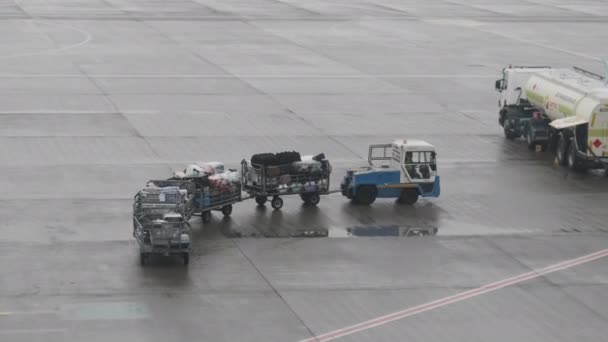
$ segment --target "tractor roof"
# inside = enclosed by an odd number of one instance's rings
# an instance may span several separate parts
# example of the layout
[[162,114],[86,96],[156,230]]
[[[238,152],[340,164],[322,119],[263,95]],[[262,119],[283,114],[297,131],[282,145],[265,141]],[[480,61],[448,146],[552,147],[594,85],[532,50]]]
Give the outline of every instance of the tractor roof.
[[432,150],[434,150],[434,146],[431,144],[425,141],[417,139],[398,139],[393,142],[394,145],[399,146],[403,146],[409,149],[416,150],[418,149],[427,151]]

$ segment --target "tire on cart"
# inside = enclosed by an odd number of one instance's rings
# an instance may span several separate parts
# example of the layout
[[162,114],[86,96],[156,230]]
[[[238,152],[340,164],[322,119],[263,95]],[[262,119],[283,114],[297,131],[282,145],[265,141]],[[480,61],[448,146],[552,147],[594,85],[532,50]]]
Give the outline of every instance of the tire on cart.
[[222,214],[226,217],[229,217],[231,214],[233,210],[232,204],[231,206],[230,204],[222,207],[221,210]]
[[212,216],[210,211],[205,211],[201,213],[201,218],[204,224],[205,223],[209,223],[211,220]]
[[302,194],[301,197],[305,204],[305,205],[316,206],[320,201],[320,195],[317,193],[309,193],[307,194]]
[[273,198],[271,202],[271,205],[273,209],[278,210],[282,208],[283,204],[283,199],[280,197],[277,196]]
[[263,196],[256,196],[255,199],[256,203],[261,206],[265,204],[267,201],[267,197]]
[[188,252],[184,252],[182,255],[183,263],[184,265],[188,265],[189,263],[189,254]]

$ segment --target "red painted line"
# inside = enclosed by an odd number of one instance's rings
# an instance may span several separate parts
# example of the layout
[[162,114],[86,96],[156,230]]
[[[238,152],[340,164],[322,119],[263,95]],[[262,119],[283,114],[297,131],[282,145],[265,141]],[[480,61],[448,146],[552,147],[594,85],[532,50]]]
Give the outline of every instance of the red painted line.
[[416,306],[356,324],[307,339],[300,342],[325,342],[366,330],[427,311],[491,292],[548,274],[580,265],[608,256],[608,248],[597,252],[585,255],[574,259],[568,260],[545,267],[481,286],[477,288],[469,290]]

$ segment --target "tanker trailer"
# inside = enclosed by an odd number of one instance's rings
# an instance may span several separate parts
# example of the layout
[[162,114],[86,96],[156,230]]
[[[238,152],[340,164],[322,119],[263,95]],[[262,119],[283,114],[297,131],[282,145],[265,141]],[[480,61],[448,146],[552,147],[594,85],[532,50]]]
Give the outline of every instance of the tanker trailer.
[[505,136],[509,139],[524,137],[529,147],[533,150],[536,146],[554,151],[560,164],[575,170],[584,170],[590,168],[604,168],[608,163],[608,87],[602,76],[575,67],[571,69],[541,69],[531,73],[523,85],[516,88],[518,98],[516,103],[503,106],[499,116],[499,122],[504,128]]

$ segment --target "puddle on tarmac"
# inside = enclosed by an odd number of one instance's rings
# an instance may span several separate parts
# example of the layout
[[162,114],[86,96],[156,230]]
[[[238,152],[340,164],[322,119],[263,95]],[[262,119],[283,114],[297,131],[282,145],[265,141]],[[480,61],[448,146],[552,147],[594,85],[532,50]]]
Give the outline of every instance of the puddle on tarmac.
[[266,231],[254,231],[246,232],[237,231],[223,232],[223,235],[229,238],[281,238],[296,237],[300,238],[304,237],[309,238],[341,238],[364,237],[408,237],[431,236],[437,235],[438,228],[434,226],[426,226],[426,227],[402,225],[388,225],[358,225],[350,227],[315,228],[299,229],[289,230],[291,229],[284,229],[277,231],[270,232]]
[[439,228],[430,226],[426,227],[400,225],[366,225],[364,226],[358,226],[350,227],[346,229],[348,236],[355,237],[405,237],[428,236],[433,236],[437,234]]

